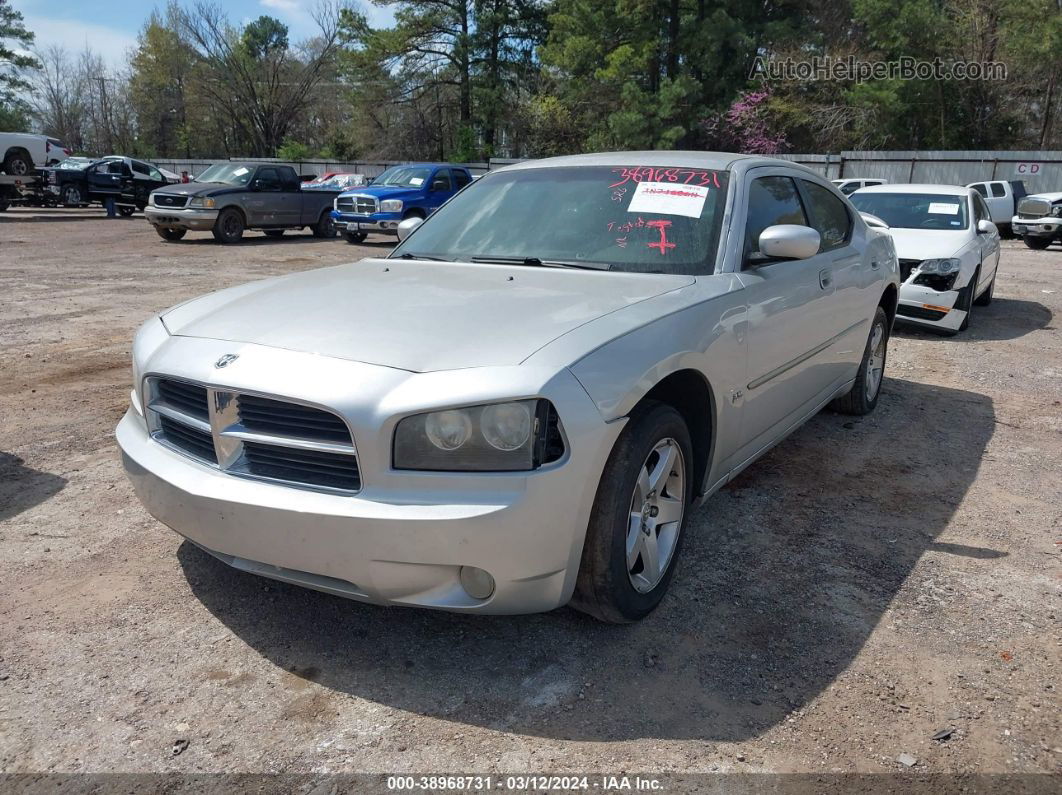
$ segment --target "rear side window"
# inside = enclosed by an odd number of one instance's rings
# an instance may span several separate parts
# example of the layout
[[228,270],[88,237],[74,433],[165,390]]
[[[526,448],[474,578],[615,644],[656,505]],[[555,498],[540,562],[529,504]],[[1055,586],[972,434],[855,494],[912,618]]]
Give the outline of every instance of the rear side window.
[[455,188],[460,189],[472,182],[469,176],[464,170],[455,169],[452,171],[455,182]]
[[789,177],[773,176],[759,178],[752,181],[750,188],[746,226],[746,254],[759,253],[759,236],[767,227],[782,224],[808,225],[807,218],[793,179]]
[[988,194],[987,186],[983,183],[978,183],[971,186],[974,190],[982,196],[987,198]]
[[819,232],[821,239],[821,252],[845,246],[849,240],[851,228],[851,220],[847,209],[842,201],[824,187],[805,180],[801,180],[806,199],[812,227]]
[[260,189],[269,191],[280,190],[280,180],[276,169],[272,168],[264,168],[259,171],[257,175],[257,182]]
[[1004,185],[1002,182],[992,182],[991,185],[991,195],[995,198],[1004,197],[1006,193]]

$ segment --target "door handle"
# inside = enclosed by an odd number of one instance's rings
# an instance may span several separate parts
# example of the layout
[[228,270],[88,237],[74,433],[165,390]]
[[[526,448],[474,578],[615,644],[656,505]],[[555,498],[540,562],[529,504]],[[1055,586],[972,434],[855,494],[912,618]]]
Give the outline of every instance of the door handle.
[[828,289],[832,284],[832,272],[829,268],[825,268],[819,271],[819,284],[822,289]]

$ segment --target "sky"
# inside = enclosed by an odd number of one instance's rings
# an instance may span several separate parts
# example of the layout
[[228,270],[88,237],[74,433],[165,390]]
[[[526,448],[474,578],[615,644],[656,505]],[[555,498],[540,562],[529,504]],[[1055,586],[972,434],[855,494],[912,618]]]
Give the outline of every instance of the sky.
[[[53,44],[60,44],[75,52],[83,50],[86,44],[104,57],[111,66],[124,66],[126,50],[136,46],[138,33],[154,7],[164,8],[165,0],[154,2],[138,0],[12,0],[11,5],[23,14],[27,29],[36,34],[36,47],[43,48]],[[274,16],[289,26],[291,40],[296,41],[314,34],[317,28],[308,12],[317,4],[317,0],[225,0],[222,5],[233,23],[244,23],[263,15]],[[390,8],[377,8],[368,0],[361,2],[354,0],[353,4],[366,14],[373,26],[381,27],[392,23],[393,14]],[[192,0],[180,0],[182,5],[193,5]]]

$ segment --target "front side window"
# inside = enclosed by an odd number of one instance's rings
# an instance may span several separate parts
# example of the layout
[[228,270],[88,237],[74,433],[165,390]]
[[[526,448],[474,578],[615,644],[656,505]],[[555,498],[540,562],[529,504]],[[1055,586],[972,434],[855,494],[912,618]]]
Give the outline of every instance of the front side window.
[[802,186],[808,202],[808,212],[811,217],[812,225],[820,234],[821,242],[821,251],[826,251],[846,245],[850,237],[851,221],[848,211],[843,202],[827,189],[815,183],[802,180]]
[[134,173],[144,176],[149,176],[150,172],[149,167],[145,164],[134,160],[130,162]]
[[983,197],[987,197],[988,193],[987,186],[982,183],[972,185],[973,189]]
[[259,171],[256,180],[257,185],[260,190],[271,191],[276,191],[280,190],[280,180],[276,169],[270,168],[266,168]]
[[487,174],[457,194],[393,252],[392,256],[427,256],[448,260],[556,264],[638,273],[709,274],[713,270],[728,182],[728,171],[633,165],[624,167],[598,166],[513,169]]
[[759,236],[767,227],[783,224],[808,225],[808,221],[793,179],[789,177],[777,176],[755,178],[750,185],[746,231],[746,256],[759,253]]
[[431,190],[436,191],[451,191],[451,181],[449,169],[440,169],[432,179]]
[[991,220],[988,208],[983,199],[979,196],[974,196],[974,207],[975,219],[976,221],[987,220]]
[[852,204],[861,212],[868,213],[880,218],[893,228],[951,231],[968,228],[967,202],[965,196],[943,194],[889,193],[857,193],[851,197]]

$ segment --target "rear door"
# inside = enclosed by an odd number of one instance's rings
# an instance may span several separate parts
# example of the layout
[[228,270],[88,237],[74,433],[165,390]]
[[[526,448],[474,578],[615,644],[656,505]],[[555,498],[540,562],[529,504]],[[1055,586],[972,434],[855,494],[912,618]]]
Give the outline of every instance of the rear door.
[[808,215],[796,183],[796,174],[783,168],[752,169],[747,176],[743,210],[745,239],[741,280],[745,286],[748,311],[748,382],[744,392],[741,460],[753,456],[804,415],[832,384],[831,340],[848,320],[836,311],[832,252],[820,253],[807,259],[755,261],[760,233],[769,226],[781,224],[809,225]]

